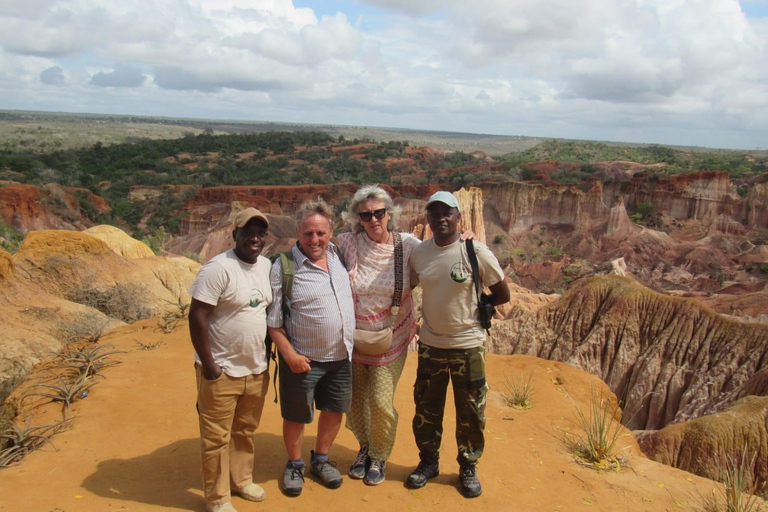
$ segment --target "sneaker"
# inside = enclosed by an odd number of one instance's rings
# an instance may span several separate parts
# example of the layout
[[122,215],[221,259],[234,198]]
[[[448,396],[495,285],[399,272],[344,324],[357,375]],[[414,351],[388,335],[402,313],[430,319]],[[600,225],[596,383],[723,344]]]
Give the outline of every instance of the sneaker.
[[386,478],[384,470],[387,462],[381,460],[371,459],[370,462],[370,466],[365,476],[364,483],[368,485],[378,485],[382,483]]
[[206,505],[206,512],[238,512],[230,502],[220,504],[216,505]]
[[310,467],[311,473],[319,478],[325,486],[331,489],[335,489],[341,486],[343,482],[343,479],[340,473],[336,468],[335,462],[331,462],[327,458],[323,460],[316,460],[314,451],[311,451],[311,463]]
[[283,478],[283,492],[288,496],[295,497],[300,495],[302,491],[304,479],[304,464],[295,464],[290,461],[288,461],[285,468]]
[[366,445],[361,447],[354,461],[350,467],[348,473],[349,476],[354,479],[362,479],[366,476],[371,459],[368,455],[368,446]]
[[480,496],[482,492],[482,488],[476,473],[476,466],[473,464],[461,466],[459,474],[459,480],[462,494],[466,497],[469,498]]
[[439,465],[437,461],[426,461],[422,460],[414,470],[408,477],[406,481],[406,486],[413,489],[417,489],[426,486],[427,480],[435,477],[439,475]]
[[264,500],[266,496],[264,489],[256,483],[251,483],[241,489],[231,491],[235,494],[238,495],[244,499],[250,501],[259,502]]

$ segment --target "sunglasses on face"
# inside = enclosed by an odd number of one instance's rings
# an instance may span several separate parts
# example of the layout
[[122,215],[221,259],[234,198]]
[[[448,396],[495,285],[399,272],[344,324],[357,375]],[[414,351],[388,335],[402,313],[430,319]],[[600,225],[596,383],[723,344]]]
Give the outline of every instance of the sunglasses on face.
[[373,212],[366,211],[364,212],[358,212],[358,215],[361,221],[366,222],[370,222],[374,216],[378,221],[384,218],[387,212],[386,208],[382,208],[373,211]]

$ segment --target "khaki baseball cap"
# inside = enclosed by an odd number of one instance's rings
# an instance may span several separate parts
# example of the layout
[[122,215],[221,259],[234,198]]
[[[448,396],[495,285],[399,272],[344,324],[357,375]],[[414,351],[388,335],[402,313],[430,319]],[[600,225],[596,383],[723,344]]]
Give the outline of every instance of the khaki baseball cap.
[[256,218],[262,220],[269,228],[269,222],[264,214],[257,209],[252,207],[249,207],[237,213],[234,219],[233,224],[233,230],[244,227],[251,219]]

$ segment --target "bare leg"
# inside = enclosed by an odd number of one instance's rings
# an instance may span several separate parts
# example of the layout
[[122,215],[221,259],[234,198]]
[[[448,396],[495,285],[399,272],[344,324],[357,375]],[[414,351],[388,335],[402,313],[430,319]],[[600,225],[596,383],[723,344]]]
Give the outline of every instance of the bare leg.
[[318,422],[318,432],[315,453],[328,454],[331,447],[340,429],[342,422],[343,414],[325,411],[321,411]]
[[[304,436],[304,432],[305,424],[284,420],[283,425],[283,436],[285,445],[289,460],[296,460],[301,459]],[[318,434],[318,444],[320,437]]]

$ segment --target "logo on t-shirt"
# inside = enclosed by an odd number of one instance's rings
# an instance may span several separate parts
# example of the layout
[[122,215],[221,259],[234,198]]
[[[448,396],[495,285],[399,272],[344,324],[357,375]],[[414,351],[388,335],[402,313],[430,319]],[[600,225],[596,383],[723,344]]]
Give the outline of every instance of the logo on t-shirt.
[[466,281],[470,274],[468,270],[462,262],[458,262],[451,267],[450,275],[453,281],[458,283],[462,283]]
[[251,291],[249,305],[253,308],[257,307],[260,303],[264,301],[265,299],[261,292],[257,288],[253,288]]

